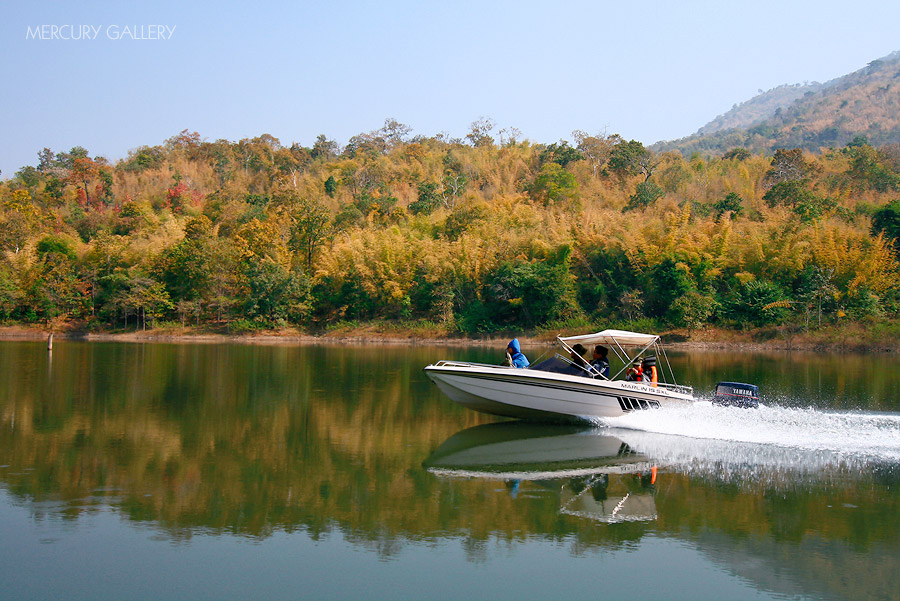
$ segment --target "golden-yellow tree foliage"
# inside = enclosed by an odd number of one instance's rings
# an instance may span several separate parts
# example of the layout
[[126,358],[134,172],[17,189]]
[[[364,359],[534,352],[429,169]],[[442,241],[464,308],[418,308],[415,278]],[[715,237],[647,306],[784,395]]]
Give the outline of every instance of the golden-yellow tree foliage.
[[317,277],[342,280],[352,273],[361,288],[371,299],[385,307],[400,308],[408,303],[409,293],[416,278],[419,257],[433,256],[435,252],[433,241],[426,238],[409,238],[398,226],[377,230],[368,228],[354,231],[335,243],[329,252],[323,254],[317,264]]
[[762,222],[744,222],[735,232],[732,243],[733,265],[738,271],[750,271],[759,277],[772,278],[786,274],[795,275],[800,273],[809,261],[809,240],[805,230],[789,219],[773,219]]
[[811,251],[811,260],[819,267],[833,274],[834,282],[852,294],[859,288],[863,287],[880,294],[896,285],[897,265],[891,249],[880,235],[874,238],[840,223],[827,223],[816,227],[812,230]]
[[261,260],[271,260],[289,270],[291,263],[291,254],[287,246],[287,231],[289,227],[285,216],[281,214],[280,219],[275,217],[265,220],[253,219],[239,228],[234,237],[234,243],[240,255],[246,259]]

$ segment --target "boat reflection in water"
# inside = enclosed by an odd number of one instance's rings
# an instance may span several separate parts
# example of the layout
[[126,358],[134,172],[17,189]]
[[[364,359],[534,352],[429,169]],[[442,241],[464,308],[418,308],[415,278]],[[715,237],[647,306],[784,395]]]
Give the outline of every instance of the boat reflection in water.
[[437,476],[451,478],[477,478],[504,481],[512,494],[517,494],[521,481],[527,481],[558,493],[561,513],[611,523],[656,520],[657,514],[653,496],[656,470],[644,455],[635,452],[620,439],[595,428],[571,425],[548,426],[524,422],[505,422],[476,426],[459,432],[448,439],[423,463],[426,469]]
[[670,495],[675,504],[675,489],[667,494],[665,485],[657,499],[656,476],[684,491],[693,485],[727,485],[752,497],[780,492],[806,496],[811,489],[829,497],[894,481],[899,477],[895,454],[861,452],[856,446],[824,445],[819,448],[684,436],[618,428],[602,428],[573,425],[546,425],[514,421],[477,426],[459,432],[447,439],[423,464],[427,470],[438,477],[502,480],[514,494],[524,481],[558,492],[561,513],[609,523],[658,520],[657,505]]

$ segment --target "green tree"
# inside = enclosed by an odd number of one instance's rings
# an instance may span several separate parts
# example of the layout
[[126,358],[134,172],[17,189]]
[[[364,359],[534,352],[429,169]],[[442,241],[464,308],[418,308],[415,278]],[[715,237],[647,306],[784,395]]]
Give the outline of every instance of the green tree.
[[892,241],[895,252],[900,253],[900,200],[894,200],[889,203],[880,209],[873,215],[871,229],[873,235],[883,234],[888,239]]
[[836,207],[837,203],[832,199],[818,195],[808,188],[806,183],[801,180],[792,180],[777,183],[770,188],[763,197],[769,207],[787,206],[805,222],[812,221],[819,218]]
[[299,252],[303,258],[307,272],[311,272],[314,257],[317,250],[322,241],[331,233],[331,224],[330,213],[324,205],[316,199],[304,197],[299,199],[297,203],[290,210],[291,224],[291,247]]
[[176,303],[175,308],[177,311],[183,328],[185,328],[188,317],[193,317],[196,321],[196,325],[199,325],[199,320],[202,313],[202,302],[198,300],[194,301],[181,300]]
[[442,202],[442,198],[436,183],[418,183],[418,190],[417,199],[408,205],[408,210],[413,214],[429,214],[435,210]]
[[817,317],[817,324],[821,326],[823,311],[834,310],[833,304],[839,295],[839,291],[834,281],[835,270],[824,268],[819,265],[808,265],[800,275],[798,289],[800,299],[806,302],[808,310],[814,310]]
[[740,195],[734,192],[729,192],[726,196],[713,204],[713,210],[715,213],[717,222],[726,212],[731,212],[731,219],[734,219],[743,212],[743,200]]
[[185,227],[185,237],[164,250],[155,262],[154,273],[164,285],[170,297],[176,301],[201,299],[209,295],[211,286],[210,279],[214,264],[224,262],[228,257],[218,256],[213,244],[211,220],[203,214],[190,220]]
[[534,199],[546,206],[551,205],[567,205],[577,202],[579,195],[578,184],[574,175],[555,162],[551,162],[544,165],[528,189]]
[[558,143],[553,143],[543,148],[538,159],[542,165],[548,162],[553,162],[565,168],[569,163],[581,160],[585,158],[579,150],[570,146],[568,142],[562,140]]
[[117,311],[122,310],[126,328],[129,315],[135,315],[135,328],[147,329],[148,320],[152,328],[155,321],[174,308],[170,297],[163,284],[137,270],[130,274],[120,273],[118,290],[108,304]]
[[723,159],[732,160],[743,161],[749,158],[752,154],[746,148],[740,147],[736,147],[726,151],[723,155]]
[[271,260],[250,260],[245,267],[243,276],[246,287],[243,303],[243,314],[250,319],[271,323],[282,321],[297,322],[306,316],[309,311],[309,280],[301,274],[287,270]]
[[550,321],[572,316],[578,312],[573,278],[569,268],[571,248],[562,246],[544,260],[529,260],[520,259],[504,262],[487,280],[482,294],[483,304],[473,303],[463,311],[462,321],[464,329],[472,332],[485,331],[511,325],[531,327]]
[[860,144],[846,149],[846,153],[850,156],[850,166],[848,175],[864,189],[874,190],[880,192],[890,192],[900,190],[900,176],[884,164],[884,155],[867,144]]
[[6,319],[10,318],[24,300],[25,296],[18,283],[14,273],[12,270],[0,265],[0,319]]
[[164,149],[159,146],[141,146],[133,150],[129,151],[127,158],[121,161],[117,164],[117,168],[127,172],[141,172],[150,169],[155,169],[162,166],[166,158]]
[[15,175],[16,179],[22,183],[26,188],[33,189],[37,187],[40,182],[44,180],[44,176],[37,168],[30,166],[24,166],[17,171]]
[[332,174],[324,181],[324,189],[326,194],[332,199],[337,191],[338,185],[337,181]]
[[76,254],[72,243],[67,239],[57,236],[50,235],[41,239],[36,245],[35,250],[40,260],[44,260],[51,258],[55,255],[59,255],[73,263],[76,258]]
[[788,313],[789,301],[784,292],[778,285],[769,280],[760,280],[754,279],[744,284],[740,284],[734,293],[728,300],[725,307],[727,315],[742,324],[760,327],[783,322]]
[[719,305],[712,295],[702,293],[697,290],[690,290],[674,300],[669,311],[670,317],[675,324],[687,328],[690,336],[692,331],[700,329],[707,324],[709,320],[715,313]]
[[317,138],[310,153],[313,159],[319,159],[328,160],[337,156],[340,150],[339,145],[334,140],[328,140],[324,134],[320,134]]
[[654,267],[649,273],[647,288],[649,292],[646,302],[650,316],[661,317],[666,316],[673,302],[693,288],[694,284],[688,266],[672,257],[667,257]]
[[127,242],[124,237],[101,232],[92,241],[90,248],[85,254],[82,260],[81,270],[84,278],[90,283],[91,301],[91,310],[93,315],[97,306],[103,304],[114,291],[106,288],[106,284],[112,281],[109,277],[119,268],[125,266],[123,257]]
[[25,289],[28,304],[34,309],[36,316],[50,321],[57,317],[81,318],[86,314],[88,306],[88,286],[79,276],[76,266],[76,255],[72,244],[64,238],[56,236],[47,236],[36,244],[37,262],[27,271]]
[[133,280],[130,299],[141,318],[142,329],[146,329],[148,319],[152,328],[155,326],[156,321],[168,311],[172,311],[173,307],[170,297],[163,284],[149,278],[141,278]]
[[625,316],[629,322],[633,322],[643,314],[645,301],[644,300],[642,291],[638,289],[633,289],[624,292],[619,298],[619,303],[621,311]]
[[663,189],[654,182],[649,181],[639,182],[634,193],[629,197],[629,201],[623,209],[623,212],[634,210],[644,210],[654,203],[663,196]]
[[634,140],[618,142],[612,149],[608,163],[611,170],[622,178],[643,174],[645,182],[649,179],[660,162],[653,152],[645,148],[641,142]]

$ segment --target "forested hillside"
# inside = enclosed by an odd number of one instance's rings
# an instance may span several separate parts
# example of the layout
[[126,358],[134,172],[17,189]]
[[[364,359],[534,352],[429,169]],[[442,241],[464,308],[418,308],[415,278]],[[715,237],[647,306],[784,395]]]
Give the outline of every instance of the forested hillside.
[[376,320],[422,325],[447,335],[574,326],[700,327],[808,329],[835,323],[892,324],[900,306],[894,238],[900,231],[900,145],[874,147],[860,141],[824,154],[782,149],[770,158],[735,149],[722,158],[685,160],[679,153],[652,153],[639,142],[575,132],[574,141],[542,144],[516,140],[513,132],[494,132],[491,121],[475,122],[465,140],[411,137],[409,127],[389,119],[381,129],[353,137],[344,149],[322,135],[311,148],[284,145],[270,134],[235,142],[206,140],[187,130],[156,146],[142,146],[114,165],[80,147],[61,152],[44,148],[35,162],[0,184],[0,319],[20,323],[56,324],[73,321],[88,329],[121,330],[156,326],[222,328],[237,332],[291,326],[316,333],[340,323]]
[[677,150],[688,156],[695,152],[720,155],[735,146],[770,155],[778,148],[800,148],[815,152],[829,148],[841,147],[860,135],[875,146],[900,143],[900,51],[885,57],[874,61],[858,71],[822,84],[815,83],[775,88],[735,107],[703,127],[694,135],[678,140],[658,143],[652,147],[659,151]]

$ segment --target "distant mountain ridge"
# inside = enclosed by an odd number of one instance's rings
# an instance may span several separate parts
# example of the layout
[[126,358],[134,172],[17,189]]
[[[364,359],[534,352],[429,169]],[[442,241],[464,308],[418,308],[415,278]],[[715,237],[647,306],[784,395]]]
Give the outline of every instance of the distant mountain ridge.
[[709,135],[723,130],[735,128],[748,128],[773,116],[777,109],[787,107],[810,91],[815,92],[822,88],[822,84],[817,82],[801,84],[784,84],[760,94],[743,103],[737,104],[730,110],[714,119],[700,128],[695,134]]
[[811,151],[844,145],[858,136],[864,136],[875,146],[891,143],[900,143],[900,50],[889,55],[871,62],[864,68],[822,84],[818,82],[780,86],[751,98],[712,120],[692,135],[678,140],[658,142],[651,147],[658,151],[679,151],[683,154],[720,154],[732,148],[743,147],[753,152],[771,153],[778,148],[803,148]]

